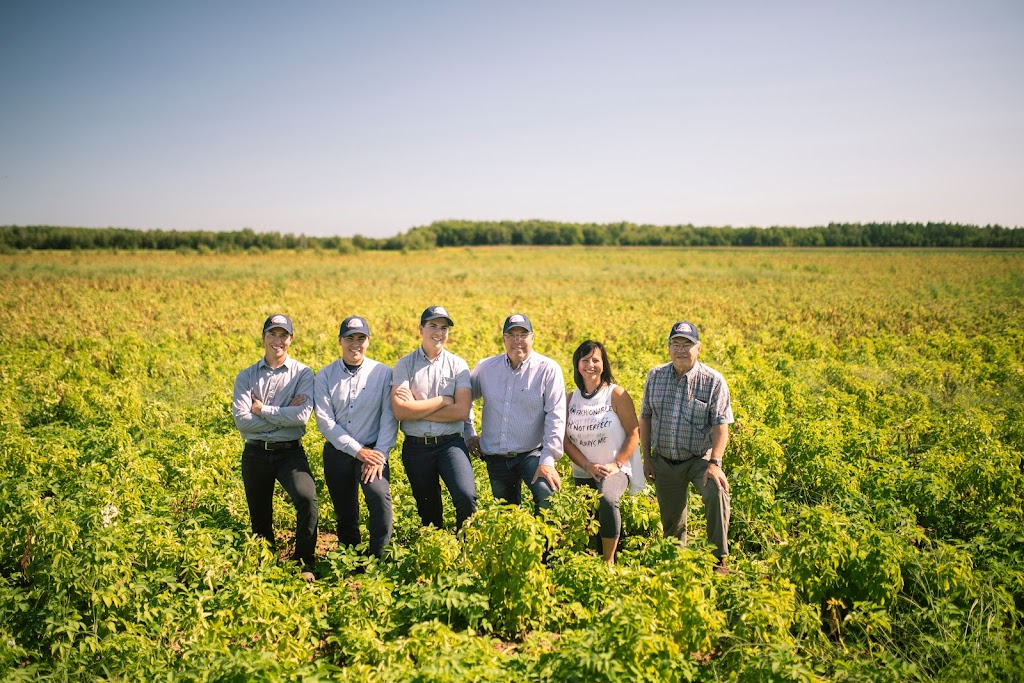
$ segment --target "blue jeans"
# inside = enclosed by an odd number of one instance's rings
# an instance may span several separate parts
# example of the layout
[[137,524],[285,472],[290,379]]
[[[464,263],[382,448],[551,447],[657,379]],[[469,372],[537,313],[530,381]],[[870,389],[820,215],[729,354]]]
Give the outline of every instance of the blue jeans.
[[439,529],[443,528],[443,512],[440,481],[443,481],[452,498],[456,515],[456,530],[461,529],[462,524],[477,510],[477,497],[474,476],[464,438],[460,436],[440,444],[418,444],[404,442],[402,452],[402,460],[423,526],[432,525]]
[[521,484],[525,483],[532,493],[535,512],[549,507],[548,500],[554,491],[545,479],[539,478],[535,483],[531,483],[539,466],[541,449],[538,449],[509,458],[498,455],[486,455],[486,462],[492,493],[496,499],[510,504],[522,505],[522,493]]
[[251,522],[252,533],[267,540],[271,547],[276,547],[272,522],[273,512],[273,496],[275,481],[279,481],[289,496],[296,512],[295,546],[293,558],[310,568],[315,560],[318,518],[318,506],[315,486],[304,450],[301,446],[291,450],[268,451],[247,444],[244,448],[241,461],[241,470]]
[[393,527],[392,499],[390,489],[390,466],[386,462],[381,477],[370,483],[362,483],[362,461],[336,448],[328,441],[323,449],[324,478],[335,509],[339,546],[355,546],[361,542],[359,523],[359,489],[362,489],[368,511],[369,548],[371,553],[379,558],[390,541]]

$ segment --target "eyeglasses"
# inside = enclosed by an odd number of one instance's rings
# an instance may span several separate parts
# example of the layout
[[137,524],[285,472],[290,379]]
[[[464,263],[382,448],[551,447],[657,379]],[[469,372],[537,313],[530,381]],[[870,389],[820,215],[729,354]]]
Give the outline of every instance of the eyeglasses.
[[503,336],[507,339],[514,341],[523,341],[529,338],[532,333],[505,333]]
[[686,349],[695,346],[695,343],[690,341],[671,341],[668,345],[670,349]]

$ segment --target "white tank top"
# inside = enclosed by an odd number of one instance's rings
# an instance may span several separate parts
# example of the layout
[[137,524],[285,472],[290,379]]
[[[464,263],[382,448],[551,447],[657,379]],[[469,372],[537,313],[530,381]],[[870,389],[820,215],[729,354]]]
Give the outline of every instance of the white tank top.
[[[612,392],[614,385],[608,385],[600,390],[591,399],[585,399],[578,388],[571,396],[567,408],[567,434],[572,443],[585,455],[590,462],[597,464],[608,464],[614,461],[627,437],[621,422],[612,405]],[[572,470],[574,477],[589,478],[590,474],[572,462]],[[633,476],[631,465],[629,461],[621,468],[632,480]]]

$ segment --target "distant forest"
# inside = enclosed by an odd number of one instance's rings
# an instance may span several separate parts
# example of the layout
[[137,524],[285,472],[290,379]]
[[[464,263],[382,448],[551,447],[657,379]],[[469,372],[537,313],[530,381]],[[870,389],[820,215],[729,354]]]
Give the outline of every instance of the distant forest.
[[313,249],[349,252],[364,250],[418,250],[446,247],[497,245],[549,246],[554,245],[724,247],[930,247],[959,248],[1024,248],[1024,229],[993,225],[979,226],[950,223],[840,223],[811,227],[716,227],[636,225],[631,223],[587,224],[544,221],[484,221],[448,220],[417,227],[391,238],[351,237],[322,237],[244,230],[219,232],[213,231],[142,230],[121,228],[85,228],[46,226],[0,226],[0,251],[37,250],[160,250],[233,252],[287,249]]

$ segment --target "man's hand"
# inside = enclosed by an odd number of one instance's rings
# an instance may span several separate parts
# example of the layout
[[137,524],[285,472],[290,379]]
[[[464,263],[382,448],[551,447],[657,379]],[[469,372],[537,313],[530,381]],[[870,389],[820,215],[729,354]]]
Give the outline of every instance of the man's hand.
[[261,415],[263,404],[259,399],[254,399],[250,411],[251,413],[258,416]]
[[404,386],[400,386],[395,389],[394,394],[395,398],[399,400],[405,402],[415,400],[415,398],[412,392],[409,387]]
[[363,447],[357,453],[356,458],[364,463],[364,472],[365,474],[366,465],[382,468],[386,460],[384,454],[371,448]]
[[655,481],[655,474],[654,469],[653,462],[651,457],[647,457],[643,459],[643,470],[645,478],[647,481],[653,484]]
[[470,454],[475,456],[482,457],[482,453],[479,446],[480,440],[479,436],[474,436],[469,438],[465,441],[467,448]]
[[301,405],[306,402],[308,396],[302,395],[304,394],[299,394],[289,402],[288,406],[292,407]]
[[553,491],[560,491],[561,483],[560,477],[555,467],[551,465],[539,465],[532,480],[531,484],[542,478],[548,482]]
[[703,486],[707,485],[709,479],[714,481],[720,489],[728,493],[729,491],[729,484],[723,470],[718,466],[714,464],[710,464],[706,470],[703,479]]
[[[410,387],[400,386],[395,389],[395,398],[401,401],[405,402],[417,400],[424,400],[425,396],[418,396],[414,394]],[[444,405],[454,404],[455,401],[453,396],[443,395],[442,400]]]
[[383,476],[383,465],[373,465],[364,461],[361,468],[362,481],[364,484],[368,484]]

